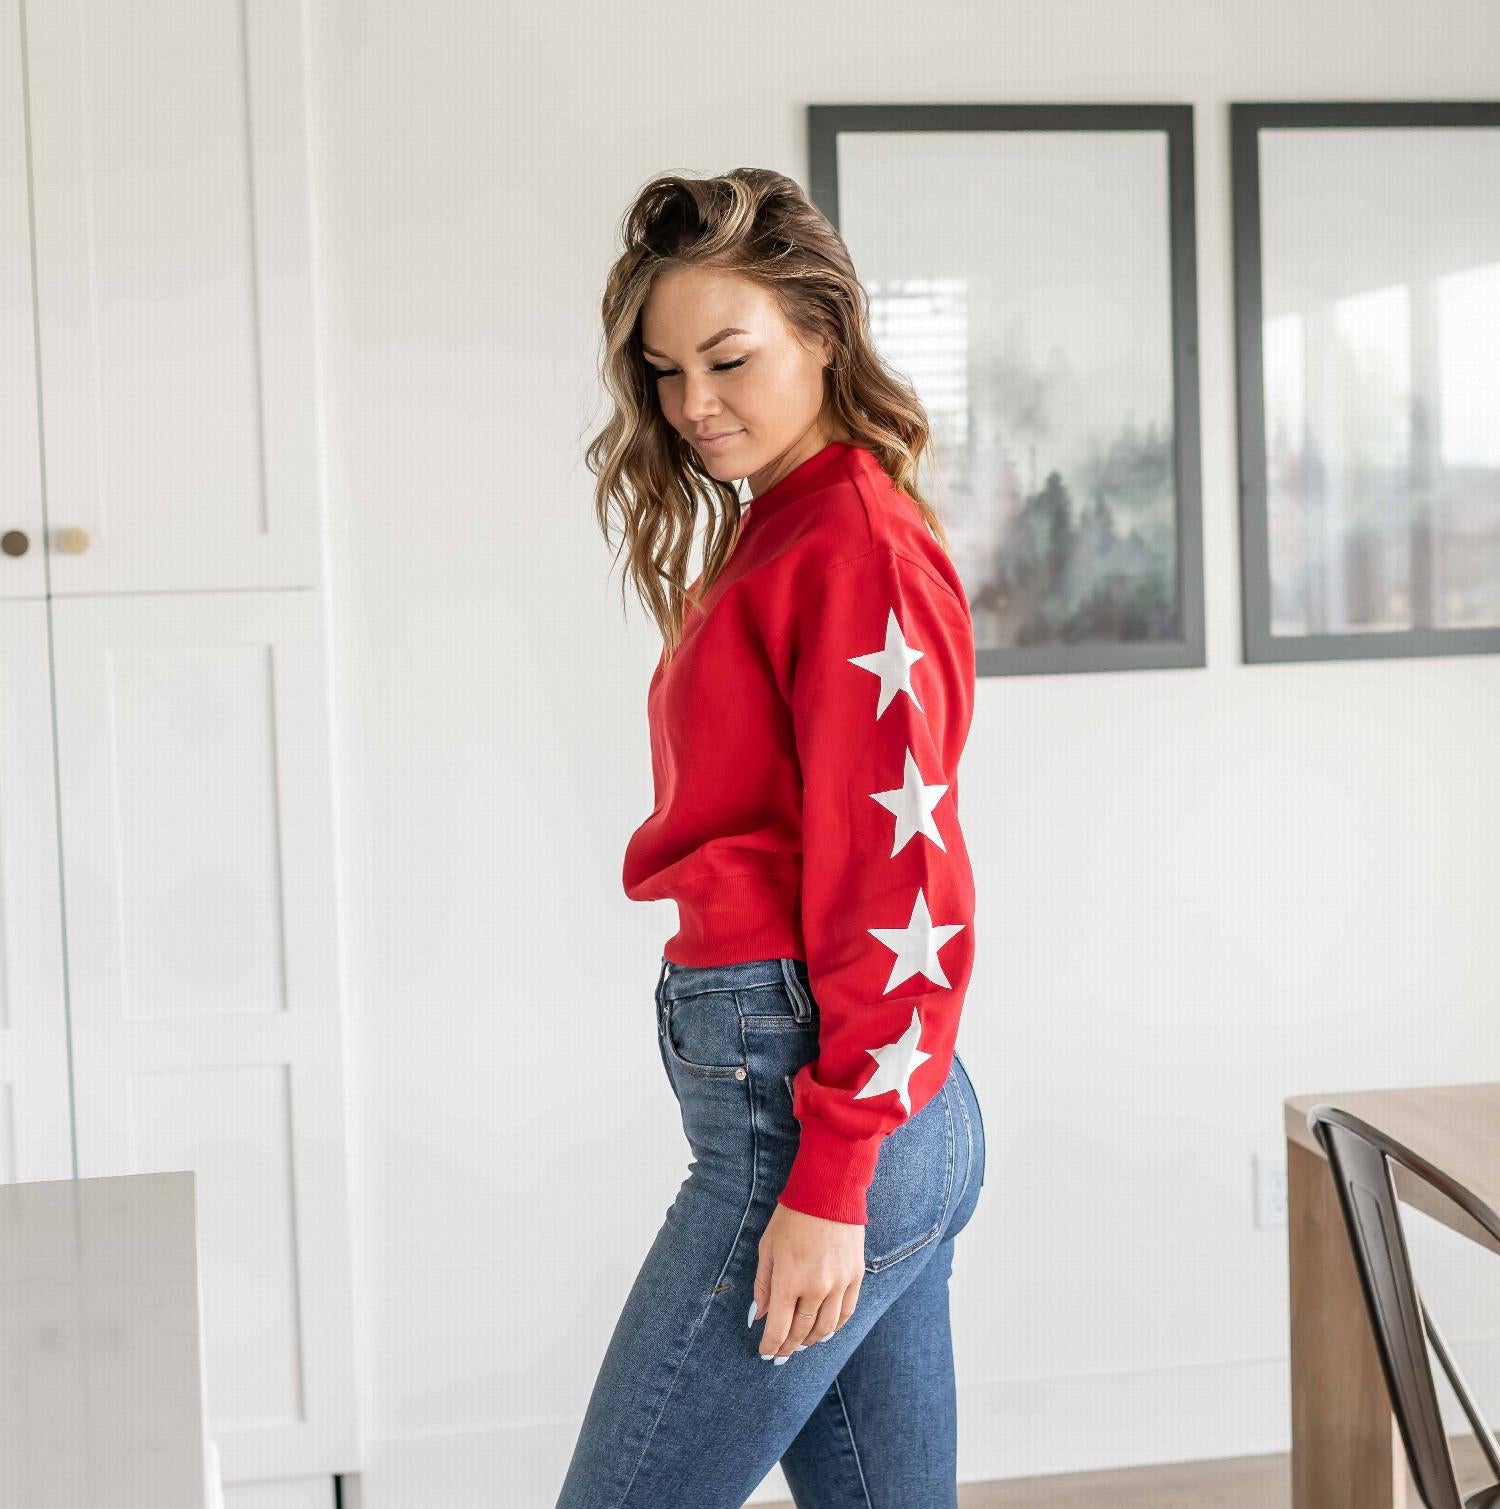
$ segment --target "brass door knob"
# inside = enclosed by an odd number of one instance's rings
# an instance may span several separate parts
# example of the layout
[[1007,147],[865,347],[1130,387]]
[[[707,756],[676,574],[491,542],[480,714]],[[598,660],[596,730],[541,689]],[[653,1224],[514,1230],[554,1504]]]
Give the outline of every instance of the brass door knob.
[[81,554],[87,551],[90,542],[88,532],[80,526],[70,526],[58,530],[56,538],[56,547],[59,552],[70,554]]

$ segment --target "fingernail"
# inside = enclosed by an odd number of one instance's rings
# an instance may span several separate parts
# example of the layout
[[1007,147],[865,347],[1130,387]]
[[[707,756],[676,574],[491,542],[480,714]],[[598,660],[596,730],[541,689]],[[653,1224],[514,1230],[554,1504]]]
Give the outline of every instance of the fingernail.
[[752,1300],[750,1305],[746,1323],[747,1327],[753,1324],[757,1307],[757,1300]]
[[807,1344],[797,1344],[793,1351],[798,1351],[802,1350],[806,1348]]
[[774,1360],[775,1365],[782,1365],[789,1361],[789,1356],[776,1356]]
[[769,1361],[773,1359],[773,1354],[767,1354],[759,1353],[760,1359]]

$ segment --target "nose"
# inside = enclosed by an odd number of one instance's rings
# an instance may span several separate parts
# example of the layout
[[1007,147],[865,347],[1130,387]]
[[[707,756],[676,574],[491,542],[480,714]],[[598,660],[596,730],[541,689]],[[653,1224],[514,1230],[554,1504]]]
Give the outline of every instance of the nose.
[[707,378],[697,379],[690,377],[685,382],[682,411],[684,418],[695,424],[720,412],[711,382]]

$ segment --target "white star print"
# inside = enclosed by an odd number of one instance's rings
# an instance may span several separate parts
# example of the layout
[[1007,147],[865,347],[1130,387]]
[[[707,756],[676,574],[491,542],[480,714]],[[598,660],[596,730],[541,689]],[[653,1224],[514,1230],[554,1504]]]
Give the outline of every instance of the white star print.
[[849,662],[878,676],[881,684],[880,695],[876,713],[877,719],[881,716],[899,691],[905,691],[914,705],[921,711],[921,704],[911,687],[910,674],[911,666],[926,653],[907,644],[893,608],[888,611],[885,645],[882,650],[848,658]]
[[949,987],[950,983],[943,971],[937,956],[939,949],[964,928],[963,924],[933,924],[924,891],[919,886],[909,922],[905,928],[867,928],[868,932],[897,955],[883,993],[887,993],[912,975],[920,973],[940,986]]
[[894,845],[890,856],[895,857],[911,838],[920,833],[933,841],[941,851],[946,852],[946,846],[931,815],[935,805],[948,790],[948,785],[924,785],[912,751],[906,750],[903,786],[887,791],[872,793],[871,798],[896,815]]
[[913,1007],[910,1024],[899,1039],[881,1047],[866,1050],[879,1066],[869,1080],[852,1098],[857,1099],[871,1097],[895,1089],[909,1117],[911,1110],[909,1080],[916,1067],[933,1056],[917,1047],[921,1024],[917,1008]]

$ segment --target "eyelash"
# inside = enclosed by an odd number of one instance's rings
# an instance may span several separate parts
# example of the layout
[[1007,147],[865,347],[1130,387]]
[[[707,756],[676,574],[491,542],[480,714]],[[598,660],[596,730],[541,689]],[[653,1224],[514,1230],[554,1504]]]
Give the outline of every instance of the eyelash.
[[[716,371],[728,371],[743,365],[748,361],[748,357],[725,363],[716,364],[711,370]],[[663,369],[650,366],[654,381],[674,374],[677,369]]]

